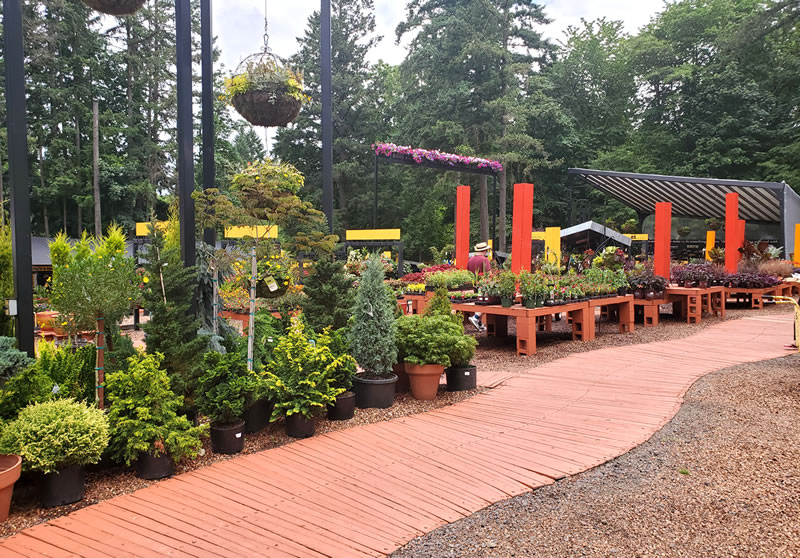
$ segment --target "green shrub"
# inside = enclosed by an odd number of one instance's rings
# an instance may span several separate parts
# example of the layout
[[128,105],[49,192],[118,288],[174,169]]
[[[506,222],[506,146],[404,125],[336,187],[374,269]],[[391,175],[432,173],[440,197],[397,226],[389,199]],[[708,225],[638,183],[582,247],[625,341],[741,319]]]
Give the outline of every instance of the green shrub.
[[303,313],[308,323],[314,331],[319,332],[326,328],[340,329],[346,325],[352,312],[355,293],[353,286],[353,277],[347,273],[343,263],[328,259],[321,259],[315,263],[309,276],[304,279],[303,291],[307,296],[303,303]]
[[163,356],[159,354],[151,355],[140,353],[129,359],[127,370],[113,373],[106,377],[107,390],[114,400],[108,415],[110,427],[110,455],[117,461],[129,465],[143,453],[151,453],[157,457],[166,450],[176,463],[186,456],[195,458],[202,445],[202,436],[208,431],[208,425],[194,427],[186,417],[178,414],[183,398],[172,391],[167,373],[160,367]]
[[39,354],[34,366],[40,369],[43,374],[51,379],[55,393],[59,398],[72,398],[76,400],[91,403],[95,402],[95,376],[96,350],[92,345],[73,349],[72,345],[66,344],[58,347],[53,343],[44,342],[39,344]]
[[30,358],[26,353],[16,349],[16,339],[9,337],[0,337],[0,387],[12,377],[16,375],[29,366],[34,363],[34,359]]
[[246,357],[239,352],[231,352],[224,354],[209,352],[205,354],[203,365],[204,371],[198,381],[196,405],[199,411],[213,423],[221,425],[234,423],[241,420],[245,409],[248,405],[263,397],[267,388],[264,379],[256,373],[247,370]]
[[86,465],[98,462],[109,441],[108,421],[103,411],[69,399],[64,399],[31,405],[22,410],[16,420],[5,427],[0,438],[0,453],[12,453],[22,456],[23,469],[49,473],[61,470],[74,465]]
[[398,340],[398,346],[405,362],[413,364],[439,364],[447,367],[451,366],[451,355],[462,361],[471,346],[473,355],[476,341],[471,337],[464,334],[463,325],[455,323],[452,319],[442,316],[422,316],[410,315],[401,317],[397,320]]
[[352,379],[358,369],[355,361],[350,354],[349,344],[347,338],[347,328],[342,328],[337,330],[325,331],[316,337],[316,342],[318,346],[324,346],[329,348],[334,358],[338,360],[340,364],[332,369],[332,385],[337,388],[341,388],[348,392],[352,387]]
[[[255,369],[260,369],[268,363],[272,357],[272,353],[284,331],[283,322],[279,319],[274,317],[270,311],[261,309],[256,312],[254,320],[254,365]],[[243,346],[243,350],[246,351],[246,346]]]
[[516,274],[511,271],[504,271],[499,274],[497,279],[498,283],[499,295],[503,298],[514,298],[516,294],[516,289],[518,278]]
[[0,391],[0,419],[5,420],[15,419],[21,410],[31,404],[40,403],[51,400],[53,396],[54,382],[42,369],[36,366],[31,366],[9,380]]
[[315,343],[311,343],[302,323],[298,321],[280,341],[274,352],[272,361],[266,370],[267,380],[275,405],[273,411],[272,420],[299,413],[308,418],[312,418],[334,402],[337,395],[346,391],[344,387],[336,387],[335,382],[347,370],[355,371],[355,360],[349,354],[335,357],[330,347],[330,338],[324,334],[320,335]]
[[459,313],[453,313],[449,296],[447,290],[443,288],[438,288],[435,292],[433,297],[425,308],[424,315],[427,316],[438,316],[447,318],[457,323],[462,323],[463,319],[463,315]]
[[374,255],[367,262],[366,270],[361,277],[354,308],[353,317],[349,338],[352,354],[367,374],[381,376],[391,374],[391,367],[396,361],[397,350],[395,338],[394,306],[397,306],[395,301],[389,299],[383,282],[384,272],[380,258]]

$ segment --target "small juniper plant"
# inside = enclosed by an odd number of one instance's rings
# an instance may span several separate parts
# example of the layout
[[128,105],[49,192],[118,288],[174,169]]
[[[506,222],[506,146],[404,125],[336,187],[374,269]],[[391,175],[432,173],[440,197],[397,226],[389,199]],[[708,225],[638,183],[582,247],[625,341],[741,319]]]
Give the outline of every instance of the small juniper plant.
[[396,327],[394,317],[394,309],[386,293],[384,282],[384,269],[379,257],[373,255],[368,261],[357,291],[353,315],[353,323],[349,335],[350,347],[353,355],[368,377],[387,377],[392,371],[392,366],[396,361],[397,356],[396,337]]

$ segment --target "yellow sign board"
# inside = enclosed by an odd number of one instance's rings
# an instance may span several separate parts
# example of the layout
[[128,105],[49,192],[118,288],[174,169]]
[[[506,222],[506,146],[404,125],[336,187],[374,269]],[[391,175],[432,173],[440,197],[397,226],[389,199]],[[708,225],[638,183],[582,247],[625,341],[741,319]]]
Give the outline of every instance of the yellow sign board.
[[[148,236],[150,232],[151,222],[137,222],[136,224],[135,233],[137,237],[141,237]],[[159,221],[155,223],[160,230],[165,230],[167,226],[167,221]]]
[[547,227],[545,233],[545,248],[546,260],[550,263],[560,264],[561,260],[561,227]]
[[546,232],[544,231],[533,231],[532,234],[532,240],[542,240],[542,241],[546,239]]
[[235,239],[249,237],[262,239],[263,238],[276,239],[278,236],[278,226],[259,225],[254,227],[239,226],[231,227],[227,227],[225,230],[225,238]]
[[397,240],[401,240],[401,229],[365,229],[361,230],[346,230],[346,240],[351,241],[374,241]]
[[629,237],[631,240],[636,241],[645,241],[649,240],[649,234],[644,234],[637,233],[633,234],[625,234],[625,236]]

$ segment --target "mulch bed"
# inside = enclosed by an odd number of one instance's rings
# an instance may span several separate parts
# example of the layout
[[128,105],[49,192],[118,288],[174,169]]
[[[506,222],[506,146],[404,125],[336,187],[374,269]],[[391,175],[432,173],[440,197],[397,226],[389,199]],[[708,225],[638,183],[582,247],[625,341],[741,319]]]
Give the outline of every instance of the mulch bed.
[[800,354],[783,358],[733,367],[704,377],[691,388],[677,416],[646,443],[616,459],[587,472],[497,504],[415,540],[392,555],[401,558],[424,557],[469,557],[570,556],[797,556],[800,552],[800,431],[796,428],[800,414]]

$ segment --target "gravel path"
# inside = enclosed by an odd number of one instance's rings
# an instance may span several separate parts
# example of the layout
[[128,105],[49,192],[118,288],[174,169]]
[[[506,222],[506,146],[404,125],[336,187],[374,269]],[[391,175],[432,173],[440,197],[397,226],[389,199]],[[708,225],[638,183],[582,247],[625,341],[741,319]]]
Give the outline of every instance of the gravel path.
[[800,431],[796,428],[800,414],[800,354],[783,358],[733,367],[701,378],[687,393],[684,405],[672,421],[643,445],[599,467],[532,492],[488,507],[484,510],[413,541],[392,555],[398,557],[445,557],[594,556],[800,556]]

